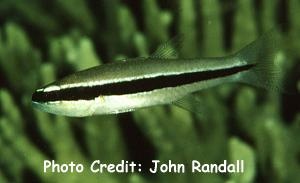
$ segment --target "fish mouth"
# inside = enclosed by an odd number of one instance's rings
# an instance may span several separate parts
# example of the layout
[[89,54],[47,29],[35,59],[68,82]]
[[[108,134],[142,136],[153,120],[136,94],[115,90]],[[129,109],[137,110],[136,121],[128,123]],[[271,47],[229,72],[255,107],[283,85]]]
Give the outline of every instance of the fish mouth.
[[39,109],[43,108],[43,107],[46,102],[47,101],[40,100],[47,94],[45,93],[44,93],[42,89],[39,89],[35,91],[32,95],[32,97],[31,102],[33,107]]
[[32,95],[32,102],[33,104],[37,104],[40,103],[39,97],[40,98],[43,94],[44,93],[38,90],[36,90]]
[[32,98],[31,101],[33,107],[39,109],[40,109],[42,104],[41,101],[38,100],[40,95],[41,95],[41,91],[40,93],[38,90],[36,91],[32,94]]
[[40,101],[40,96],[42,95],[46,95],[42,92],[37,91],[32,94],[32,99],[31,104],[33,108],[43,111],[48,112],[49,108],[49,102],[41,100]]

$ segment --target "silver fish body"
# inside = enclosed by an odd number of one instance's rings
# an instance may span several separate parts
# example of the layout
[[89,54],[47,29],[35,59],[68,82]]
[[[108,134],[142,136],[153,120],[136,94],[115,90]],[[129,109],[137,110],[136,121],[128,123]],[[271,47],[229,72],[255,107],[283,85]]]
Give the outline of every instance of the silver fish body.
[[[268,72],[262,74],[259,69],[266,66],[265,62],[272,62],[274,51],[265,53],[262,53],[265,44],[262,44],[264,40],[259,40],[251,44],[236,54],[230,56],[219,58],[193,59],[178,59],[156,58],[135,59],[120,63],[105,64],[75,73],[62,79],[37,90],[32,97],[33,105],[39,109],[51,113],[60,115],[81,117],[99,114],[111,114],[131,111],[139,108],[172,103],[191,93],[227,82],[239,81],[259,85],[264,85],[264,82],[253,79],[255,75],[263,80],[273,78]],[[270,68],[263,68],[267,70]]]

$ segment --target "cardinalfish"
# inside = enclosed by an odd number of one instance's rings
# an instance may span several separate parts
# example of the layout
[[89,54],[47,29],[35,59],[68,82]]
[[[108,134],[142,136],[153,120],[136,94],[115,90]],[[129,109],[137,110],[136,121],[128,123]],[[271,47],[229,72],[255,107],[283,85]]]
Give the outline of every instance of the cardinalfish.
[[275,69],[275,58],[278,51],[278,45],[273,31],[262,36],[246,46],[236,53],[224,57],[210,58],[196,58],[190,59],[167,57],[171,51],[165,46],[160,47],[154,54],[146,58],[140,58],[128,59],[124,62],[111,63],[98,66],[81,71],[75,73],[35,91],[32,97],[33,106],[43,111],[59,115],[79,117],[89,116],[101,114],[111,114],[127,112],[140,108],[173,103],[181,99],[186,96],[207,88],[230,82],[240,82],[271,89],[280,89],[280,83],[278,79],[278,73]]

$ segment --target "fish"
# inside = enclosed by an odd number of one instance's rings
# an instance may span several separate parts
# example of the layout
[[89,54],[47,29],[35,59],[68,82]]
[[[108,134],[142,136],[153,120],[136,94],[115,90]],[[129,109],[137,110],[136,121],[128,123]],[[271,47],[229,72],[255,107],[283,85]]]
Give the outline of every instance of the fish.
[[271,32],[263,35],[237,52],[223,57],[193,58],[185,58],[171,57],[176,51],[170,51],[169,47],[165,45],[161,47],[151,56],[144,58],[140,58],[128,59],[124,62],[117,62],[105,64],[94,67],[74,73],[61,79],[36,90],[32,96],[32,104],[34,108],[53,114],[74,117],[81,117],[97,115],[115,114],[133,111],[137,109],[160,105],[171,104],[189,95],[202,90],[222,84],[235,82],[248,84],[273,90],[280,90],[281,86],[275,64],[276,56],[278,52],[279,45],[276,38],[275,33]]

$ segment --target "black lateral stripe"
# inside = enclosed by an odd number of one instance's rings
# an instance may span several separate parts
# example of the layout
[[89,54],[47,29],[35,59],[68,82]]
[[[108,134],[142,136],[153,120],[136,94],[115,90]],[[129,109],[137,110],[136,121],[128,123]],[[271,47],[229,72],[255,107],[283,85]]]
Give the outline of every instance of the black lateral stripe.
[[55,101],[70,100],[90,100],[95,98],[99,96],[114,95],[130,94],[142,92],[151,91],[156,89],[160,89],[168,87],[174,87],[193,83],[201,81],[206,80],[228,76],[239,72],[247,70],[253,67],[255,65],[247,65],[243,66],[211,71],[206,71],[165,76],[160,76],[152,78],[146,78],[123,82],[100,85],[89,87],[80,87],[68,88],[60,90],[47,92],[35,92],[32,97],[32,101],[39,102]]

